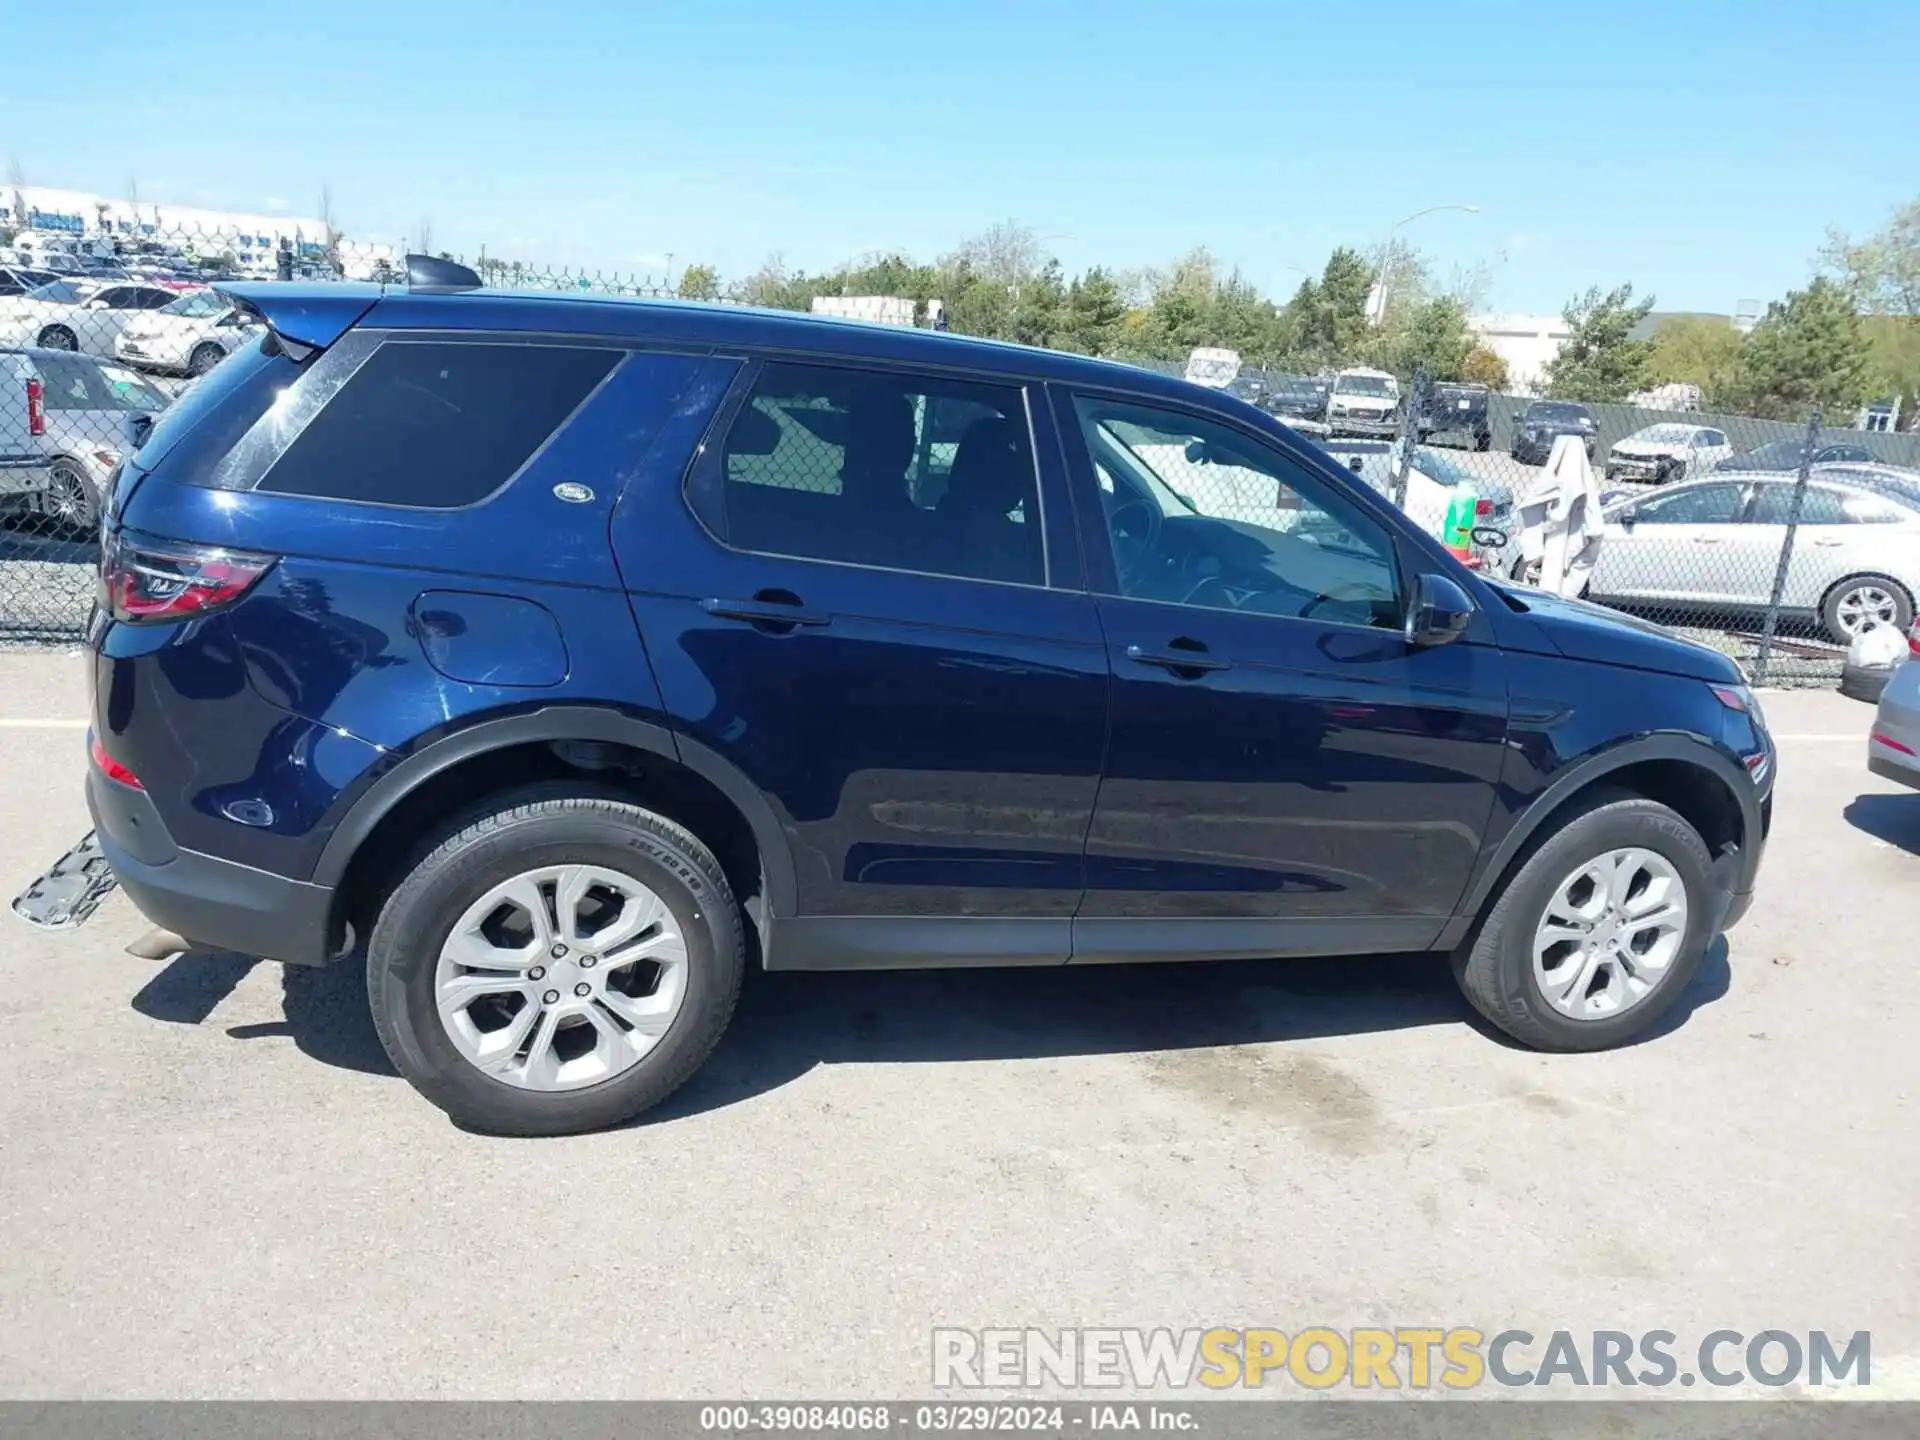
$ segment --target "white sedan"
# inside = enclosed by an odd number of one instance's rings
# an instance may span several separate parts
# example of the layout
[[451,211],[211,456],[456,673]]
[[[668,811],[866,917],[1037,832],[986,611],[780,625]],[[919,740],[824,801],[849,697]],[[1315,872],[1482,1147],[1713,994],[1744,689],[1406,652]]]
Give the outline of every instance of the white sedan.
[[116,340],[129,322],[142,313],[156,311],[179,298],[179,290],[146,283],[102,283],[73,278],[55,280],[0,303],[0,344],[72,351],[105,357],[114,356]]
[[1713,428],[1683,423],[1665,422],[1648,426],[1613,444],[1608,454],[1605,467],[1606,480],[1661,484],[1705,475],[1734,452],[1724,432]]
[[124,363],[143,369],[198,376],[208,372],[252,334],[251,318],[213,290],[203,290],[179,297],[172,303],[129,324],[118,338],[115,352]]

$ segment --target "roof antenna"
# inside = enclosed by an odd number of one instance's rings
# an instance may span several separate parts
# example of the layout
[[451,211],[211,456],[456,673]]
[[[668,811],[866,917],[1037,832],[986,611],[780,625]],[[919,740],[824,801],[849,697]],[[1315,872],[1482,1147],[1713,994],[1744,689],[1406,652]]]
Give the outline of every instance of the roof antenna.
[[482,288],[482,281],[473,269],[454,261],[422,254],[408,254],[405,258],[407,282],[410,289],[429,293],[458,291]]

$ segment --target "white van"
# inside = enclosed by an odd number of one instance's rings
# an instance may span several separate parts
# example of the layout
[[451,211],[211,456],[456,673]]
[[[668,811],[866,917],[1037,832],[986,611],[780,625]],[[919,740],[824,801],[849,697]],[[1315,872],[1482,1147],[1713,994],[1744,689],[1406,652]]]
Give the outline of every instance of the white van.
[[1356,367],[1338,372],[1329,396],[1327,418],[1331,436],[1394,436],[1399,430],[1400,393],[1396,377],[1386,372],[1363,367]]

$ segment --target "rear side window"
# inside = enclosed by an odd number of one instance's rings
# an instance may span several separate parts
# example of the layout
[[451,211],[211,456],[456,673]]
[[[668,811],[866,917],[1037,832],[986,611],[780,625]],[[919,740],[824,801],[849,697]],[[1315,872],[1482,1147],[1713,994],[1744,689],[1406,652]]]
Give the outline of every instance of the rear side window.
[[170,457],[178,479],[208,483],[213,468],[303,373],[301,368],[264,332],[202,378],[191,383],[161,415],[138,452],[140,465],[151,467]]
[[419,508],[448,509],[476,503],[500,488],[578,407],[625,354],[617,349],[547,345],[440,342],[389,342],[380,346],[311,420],[259,482],[260,491]]
[[749,399],[732,420],[718,455],[719,473],[706,475],[695,509],[735,549],[957,577],[1036,585],[1045,583],[1036,474],[1022,389],[967,380],[771,362],[762,367]]

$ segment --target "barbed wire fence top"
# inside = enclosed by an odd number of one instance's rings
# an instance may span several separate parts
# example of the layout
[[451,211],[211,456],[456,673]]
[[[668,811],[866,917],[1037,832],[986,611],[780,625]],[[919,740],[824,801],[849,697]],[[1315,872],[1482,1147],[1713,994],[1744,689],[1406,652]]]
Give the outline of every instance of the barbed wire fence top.
[[[1824,427],[1817,412],[1786,420],[1537,399],[1425,375],[1243,365],[1232,375],[1208,377],[1315,440],[1361,482],[1381,492],[1487,575],[1524,585],[1539,578],[1519,530],[1520,506],[1543,483],[1556,440],[1572,436],[1594,470],[1605,526],[1582,596],[1665,625],[1731,655],[1755,678],[1777,684],[1832,684],[1851,638],[1872,625],[1911,626],[1920,579],[1920,439]],[[324,237],[161,232],[151,228],[73,240],[1,235],[0,286],[0,642],[69,643],[83,635],[95,594],[100,514],[110,482],[134,436],[259,333],[215,288],[224,279],[400,282],[404,260],[395,248]],[[467,260],[489,287],[644,298],[780,300],[778,292],[724,295],[711,271],[692,266],[679,277],[539,265],[481,255]],[[1174,455],[1162,480],[1202,512],[1262,524],[1273,504],[1215,466]],[[920,294],[901,301],[909,321],[965,330],[970,318]],[[1115,357],[1178,371],[1179,364],[1123,353]]]

